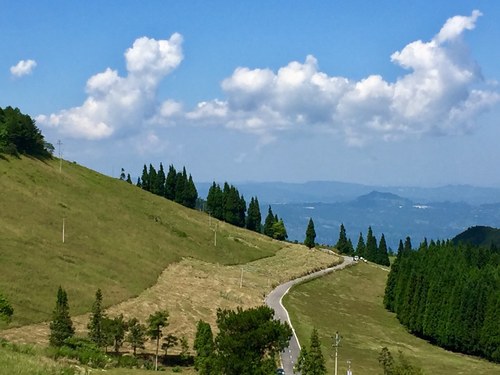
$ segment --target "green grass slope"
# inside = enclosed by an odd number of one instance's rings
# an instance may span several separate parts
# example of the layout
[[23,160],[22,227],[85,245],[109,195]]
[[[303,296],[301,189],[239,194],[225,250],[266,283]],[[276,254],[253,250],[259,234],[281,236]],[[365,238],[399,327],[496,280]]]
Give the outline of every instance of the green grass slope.
[[[20,159],[10,158],[0,160],[0,291],[9,299],[15,310],[13,324],[18,325],[50,319],[58,286],[62,285],[68,292],[71,314],[77,314],[89,311],[97,288],[101,288],[106,296],[105,304],[110,305],[137,295],[156,281],[158,276],[168,265],[185,257],[193,257],[204,261],[223,264],[238,264],[273,255],[283,245],[264,236],[221,223],[217,227],[217,247],[213,246],[215,222],[203,213],[188,209],[119,180],[108,177],[73,163],[63,162],[60,174],[58,160],[41,161],[24,157]],[[65,243],[62,242],[63,218],[65,223]]]
[[354,374],[383,374],[377,359],[382,347],[386,346],[395,357],[400,349],[414,363],[422,367],[426,374],[455,375],[462,374],[491,375],[500,373],[500,366],[477,358],[450,352],[435,346],[408,333],[393,314],[384,309],[382,302],[388,272],[374,265],[362,263],[349,268],[295,287],[284,299],[284,304],[288,310],[301,344],[307,344],[313,327],[318,329],[322,345],[322,350],[327,362],[328,375],[334,373],[334,355],[332,338],[337,330],[342,336],[339,350],[338,365],[339,374],[345,374],[347,369],[346,364],[348,360],[352,361],[352,370]]

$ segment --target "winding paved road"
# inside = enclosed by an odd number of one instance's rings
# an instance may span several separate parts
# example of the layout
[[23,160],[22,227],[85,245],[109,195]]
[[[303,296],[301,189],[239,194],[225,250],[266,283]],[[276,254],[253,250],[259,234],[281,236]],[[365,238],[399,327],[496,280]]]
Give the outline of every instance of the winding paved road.
[[282,299],[292,286],[303,282],[310,279],[319,277],[337,270],[343,269],[354,262],[352,257],[345,256],[342,263],[333,267],[318,271],[313,273],[287,282],[276,287],[265,299],[265,303],[275,311],[275,317],[281,321],[286,322],[292,327],[293,335],[289,342],[289,346],[282,352],[281,357],[282,366],[285,371],[285,374],[295,374],[293,368],[296,362],[300,352],[300,345],[292,325],[287,311],[282,304]]

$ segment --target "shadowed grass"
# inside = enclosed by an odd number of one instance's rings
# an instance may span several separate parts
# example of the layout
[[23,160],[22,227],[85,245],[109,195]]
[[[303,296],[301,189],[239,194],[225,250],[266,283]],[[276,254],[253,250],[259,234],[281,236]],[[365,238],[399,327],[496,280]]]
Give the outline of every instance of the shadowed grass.
[[327,359],[328,374],[334,374],[334,354],[331,337],[338,331],[343,336],[339,353],[339,374],[346,374],[346,361],[351,359],[353,374],[381,374],[382,372],[377,360],[378,355],[382,347],[387,346],[395,356],[399,349],[414,362],[423,368],[426,374],[454,375],[461,374],[492,375],[500,373],[500,366],[477,358],[450,352],[435,346],[408,333],[403,326],[399,324],[394,314],[385,310],[382,304],[384,291],[388,272],[374,265],[361,263],[355,266],[306,283],[293,288],[284,299],[284,304],[288,310],[293,324],[301,343],[307,343],[313,326],[319,330],[323,353]]

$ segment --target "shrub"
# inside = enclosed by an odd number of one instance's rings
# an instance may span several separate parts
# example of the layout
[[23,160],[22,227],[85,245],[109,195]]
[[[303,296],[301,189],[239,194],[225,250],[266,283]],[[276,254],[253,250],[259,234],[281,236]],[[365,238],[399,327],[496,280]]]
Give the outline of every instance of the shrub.
[[66,340],[63,346],[56,348],[49,348],[48,353],[52,358],[57,359],[62,357],[76,359],[82,364],[97,368],[104,368],[110,361],[109,357],[104,354],[94,343],[87,339],[81,338],[75,338],[73,337]]

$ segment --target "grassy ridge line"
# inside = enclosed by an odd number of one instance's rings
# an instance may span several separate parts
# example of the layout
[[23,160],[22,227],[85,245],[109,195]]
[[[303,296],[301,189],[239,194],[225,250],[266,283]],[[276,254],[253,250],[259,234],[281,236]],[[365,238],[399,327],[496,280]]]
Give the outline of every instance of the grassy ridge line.
[[[57,288],[60,284],[67,290],[72,314],[80,314],[90,310],[96,288],[101,287],[106,296],[106,305],[112,305],[137,295],[155,283],[161,272],[169,265],[187,256],[211,263],[238,264],[273,255],[284,245],[263,236],[219,222],[216,248],[213,243],[214,233],[206,214],[191,210],[113,178],[108,177],[73,163],[63,162],[61,174],[58,160],[41,161],[24,157],[0,160],[0,260],[0,288],[13,305],[15,312],[13,325],[21,325],[50,319]],[[65,217],[65,244],[62,243],[62,223]]]
[[426,374],[454,375],[459,374],[493,375],[500,373],[500,366],[477,358],[450,352],[435,346],[408,333],[392,313],[385,310],[382,303],[387,273],[384,269],[368,264],[363,263],[295,287],[285,296],[284,301],[301,342],[308,342],[313,326],[319,330],[323,353],[327,360],[328,374],[334,374],[334,354],[331,337],[338,331],[343,336],[339,353],[338,369],[340,374],[346,373],[346,361],[351,359],[353,374],[378,374],[382,372],[377,360],[381,348],[387,346],[393,354],[397,355],[398,350],[402,350],[409,358],[424,369]]

